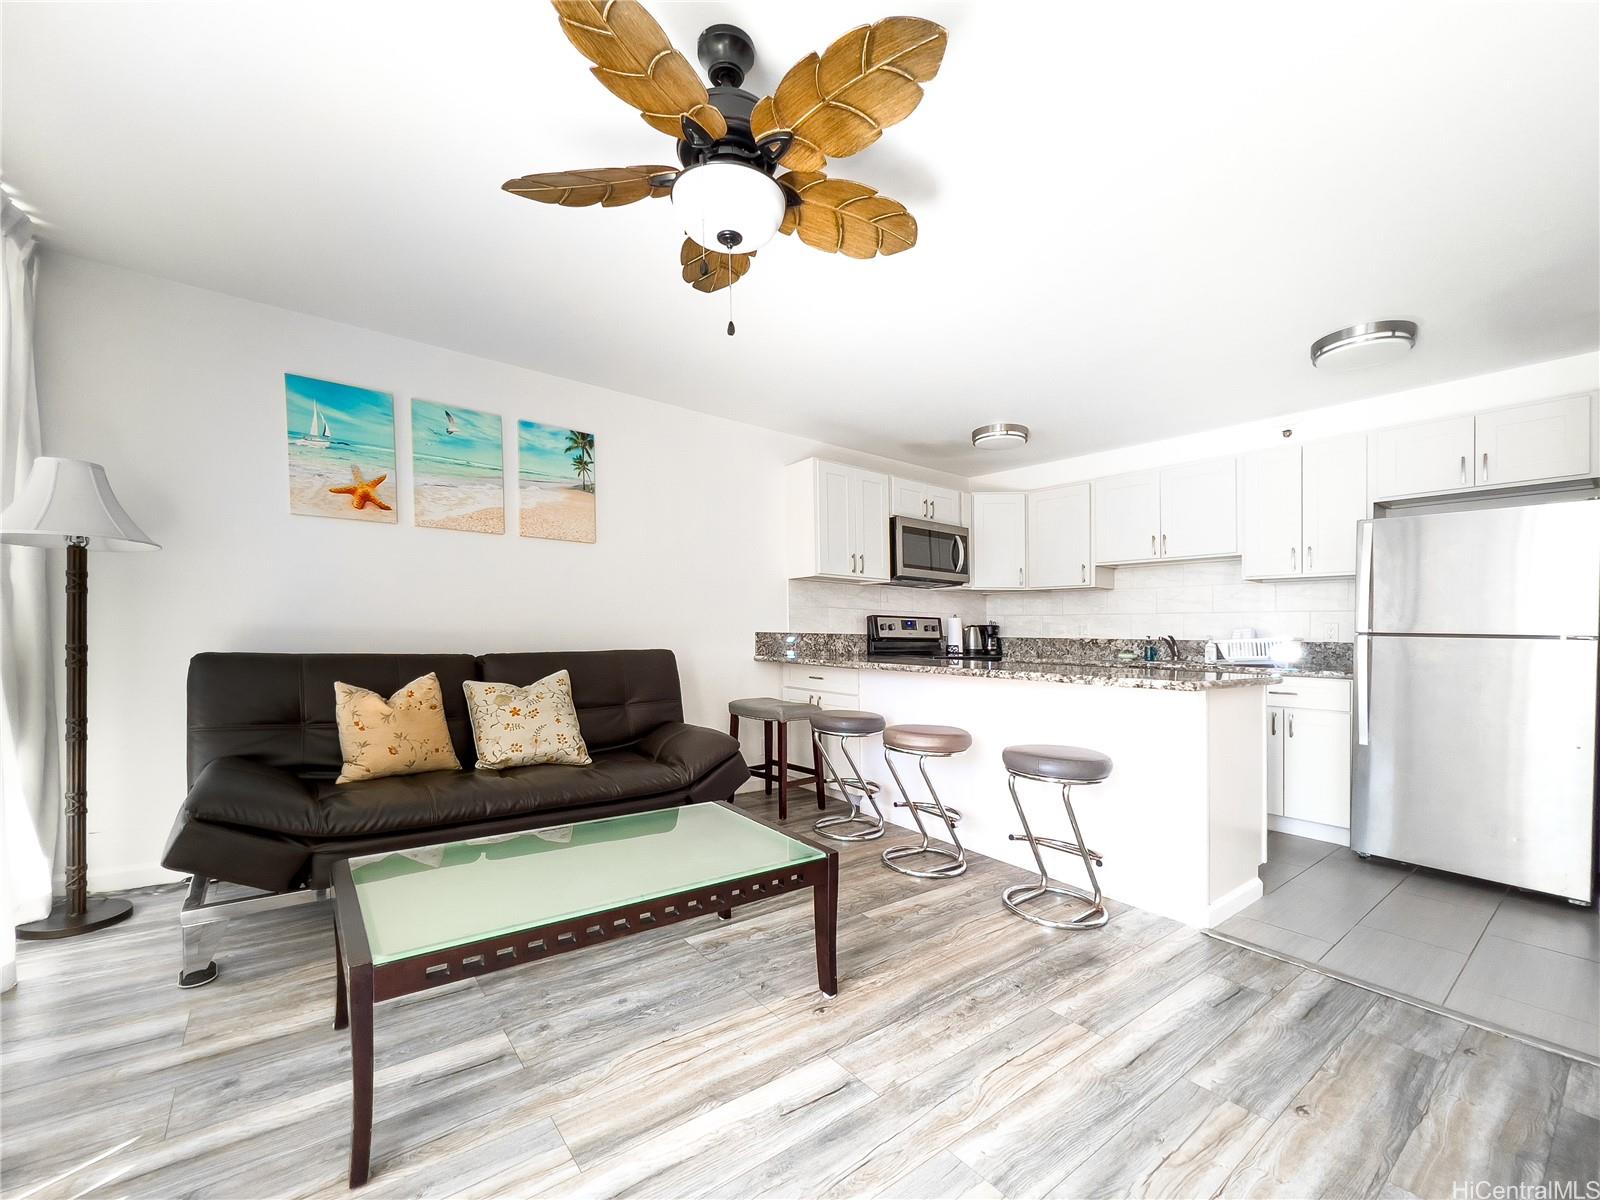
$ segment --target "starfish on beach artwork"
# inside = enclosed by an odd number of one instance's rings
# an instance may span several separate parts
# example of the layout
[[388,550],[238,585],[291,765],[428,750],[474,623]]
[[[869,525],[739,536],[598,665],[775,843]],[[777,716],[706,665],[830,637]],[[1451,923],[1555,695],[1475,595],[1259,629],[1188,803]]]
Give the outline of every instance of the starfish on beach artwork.
[[285,374],[290,512],[297,514],[349,519],[395,524],[396,471],[393,399],[388,393],[291,374]]
[[590,433],[523,420],[518,422],[520,536],[591,543],[596,542],[595,437]]
[[500,416],[419,399],[411,400],[411,416],[414,502],[414,523],[420,526],[499,534],[505,533],[505,490],[502,451],[502,421]]

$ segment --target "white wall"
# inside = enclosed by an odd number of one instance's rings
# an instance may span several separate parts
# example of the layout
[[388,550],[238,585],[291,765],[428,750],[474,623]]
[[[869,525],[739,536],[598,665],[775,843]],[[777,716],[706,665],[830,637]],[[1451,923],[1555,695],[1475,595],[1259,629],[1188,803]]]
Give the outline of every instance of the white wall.
[[785,628],[793,632],[848,634],[866,634],[866,617],[875,614],[948,617],[957,614],[965,625],[986,621],[986,598],[983,594],[955,589],[923,589],[886,585],[867,585],[815,580],[791,580],[789,584],[789,622]]
[[[665,646],[678,654],[688,719],[724,729],[729,698],[770,692],[772,667],[752,662],[752,633],[785,628],[788,599],[782,544],[783,465],[815,453],[905,475],[906,466],[530,371],[52,253],[41,264],[36,358],[47,453],[100,461],[129,512],[164,547],[157,553],[92,555],[90,611],[90,854],[92,887],[130,886],[166,878],[156,864],[184,791],[185,673],[190,655],[203,650],[332,651],[472,651]],[[598,544],[585,545],[411,527],[408,400],[416,396],[501,413],[509,431],[523,417],[594,431],[597,439]],[[391,526],[290,515],[287,508],[284,372],[300,373],[393,392],[397,406],[399,525]],[[595,337],[628,336],[608,327]]]

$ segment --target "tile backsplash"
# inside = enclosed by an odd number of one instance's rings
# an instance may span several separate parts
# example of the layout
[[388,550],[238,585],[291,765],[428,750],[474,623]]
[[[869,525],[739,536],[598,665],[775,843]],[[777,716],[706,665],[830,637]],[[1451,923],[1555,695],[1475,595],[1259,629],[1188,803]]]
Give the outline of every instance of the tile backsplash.
[[1346,578],[1261,583],[1242,580],[1239,558],[1191,563],[1160,563],[1116,568],[1113,588],[990,594],[986,618],[1000,625],[1002,636],[1090,638],[1128,638],[1168,634],[1191,640],[1228,638],[1239,628],[1252,628],[1257,635],[1320,641],[1354,641],[1355,580]]
[[789,585],[789,630],[797,632],[866,635],[866,616],[877,614],[948,617],[956,613],[964,623],[983,623],[986,619],[986,595],[955,589],[925,589],[806,580],[790,580]]
[[1239,558],[1204,562],[1150,564],[1116,568],[1113,588],[982,594],[958,590],[924,590],[792,579],[789,585],[789,629],[798,632],[863,634],[866,616],[875,613],[948,616],[955,612],[965,623],[992,621],[1009,637],[1128,638],[1167,634],[1193,640],[1227,638],[1238,628],[1251,628],[1260,636],[1347,642],[1354,641],[1354,580],[1347,578],[1260,583],[1242,580]]

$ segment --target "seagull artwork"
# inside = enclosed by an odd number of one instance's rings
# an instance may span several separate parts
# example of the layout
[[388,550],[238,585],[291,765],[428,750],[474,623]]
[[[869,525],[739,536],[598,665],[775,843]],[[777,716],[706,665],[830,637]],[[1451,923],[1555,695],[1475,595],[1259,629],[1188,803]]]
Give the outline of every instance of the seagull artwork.
[[451,436],[457,434],[458,430],[454,415],[445,409],[446,426],[445,433]]

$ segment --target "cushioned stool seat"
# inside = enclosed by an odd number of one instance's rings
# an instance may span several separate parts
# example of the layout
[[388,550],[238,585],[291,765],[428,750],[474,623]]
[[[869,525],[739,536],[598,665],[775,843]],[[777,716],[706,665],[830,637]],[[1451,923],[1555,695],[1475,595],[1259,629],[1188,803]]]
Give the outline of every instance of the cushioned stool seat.
[[730,716],[767,721],[784,721],[807,720],[820,711],[817,706],[808,703],[792,702],[770,697],[759,697],[735,700],[729,703]]
[[971,735],[967,731],[954,727],[937,725],[896,724],[884,730],[884,744],[886,748],[920,754],[953,755],[969,749],[972,743]]
[[822,710],[810,719],[812,728],[818,733],[849,737],[866,736],[882,732],[886,726],[886,720],[879,714],[853,710]]
[[1005,748],[1002,755],[1004,765],[1008,771],[1046,779],[1077,783],[1099,782],[1107,778],[1112,770],[1112,761],[1107,755],[1090,749],[1061,745],[1031,744]]

